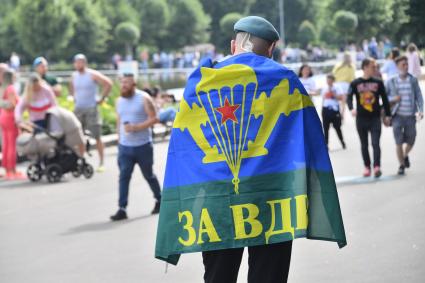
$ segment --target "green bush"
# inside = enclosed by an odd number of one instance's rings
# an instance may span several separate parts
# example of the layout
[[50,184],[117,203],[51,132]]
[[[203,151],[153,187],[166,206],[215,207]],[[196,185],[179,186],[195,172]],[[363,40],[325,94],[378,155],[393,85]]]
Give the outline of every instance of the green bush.
[[346,42],[354,36],[354,32],[356,29],[358,25],[358,19],[357,15],[349,11],[341,10],[339,10],[334,14],[333,21],[334,28],[338,31],[339,34],[344,40]]
[[317,33],[316,29],[312,23],[306,20],[302,22],[299,28],[298,40],[303,46],[304,47],[313,42],[316,41],[317,37]]

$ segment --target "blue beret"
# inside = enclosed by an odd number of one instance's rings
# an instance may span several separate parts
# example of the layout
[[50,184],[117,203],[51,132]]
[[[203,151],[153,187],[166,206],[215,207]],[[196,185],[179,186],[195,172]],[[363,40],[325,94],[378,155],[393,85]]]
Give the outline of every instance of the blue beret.
[[237,34],[237,32],[246,32],[262,39],[273,42],[279,40],[280,37],[279,34],[275,28],[270,22],[265,19],[261,17],[255,16],[249,16],[241,19],[236,22],[234,26],[234,30]]

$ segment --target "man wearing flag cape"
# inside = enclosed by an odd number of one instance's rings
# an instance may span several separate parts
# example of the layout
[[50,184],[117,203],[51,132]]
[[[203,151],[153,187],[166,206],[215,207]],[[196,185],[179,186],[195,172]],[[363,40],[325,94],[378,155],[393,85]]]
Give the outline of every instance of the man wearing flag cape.
[[319,119],[311,99],[294,73],[270,59],[279,35],[273,25],[263,18],[252,16],[240,19],[234,26],[236,37],[231,43],[232,56],[218,63],[206,60],[190,75],[173,128],[169,147],[158,228],[155,254],[157,258],[176,265],[182,253],[202,252],[205,269],[204,282],[236,282],[244,248],[248,246],[249,260],[248,282],[286,282],[290,264],[292,241],[297,238],[305,238],[338,242],[339,248],[347,245],[335,182]]

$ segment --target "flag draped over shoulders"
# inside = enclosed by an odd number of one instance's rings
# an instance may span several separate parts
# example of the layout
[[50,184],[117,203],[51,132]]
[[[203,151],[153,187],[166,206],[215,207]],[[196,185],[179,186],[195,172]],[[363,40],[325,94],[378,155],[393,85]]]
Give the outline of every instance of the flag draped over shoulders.
[[155,256],[176,265],[181,254],[185,253],[277,243],[303,237],[337,242],[340,247],[346,246],[345,234],[335,182],[318,115],[310,98],[294,73],[268,58],[250,53],[242,53],[214,65],[210,60],[204,60],[189,78],[172,131],[169,147],[158,227]]

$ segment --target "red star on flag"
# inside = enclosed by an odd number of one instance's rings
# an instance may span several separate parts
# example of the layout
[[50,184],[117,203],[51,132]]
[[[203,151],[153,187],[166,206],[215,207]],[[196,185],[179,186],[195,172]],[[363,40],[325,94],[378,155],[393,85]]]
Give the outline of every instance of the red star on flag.
[[223,124],[229,119],[237,123],[238,123],[238,120],[235,115],[235,111],[241,106],[238,104],[234,105],[230,105],[230,104],[227,98],[225,98],[225,101],[224,106],[218,107],[214,109],[221,114],[222,118],[221,120],[221,124]]

